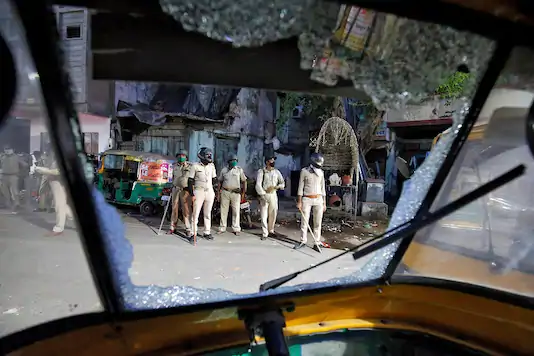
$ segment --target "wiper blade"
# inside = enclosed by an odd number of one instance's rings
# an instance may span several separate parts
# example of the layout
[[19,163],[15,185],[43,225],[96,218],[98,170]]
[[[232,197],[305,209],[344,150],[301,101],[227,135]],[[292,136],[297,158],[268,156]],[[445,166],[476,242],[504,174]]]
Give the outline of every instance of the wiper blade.
[[266,282],[260,285],[260,292],[276,288],[292,280],[301,274],[328,263],[350,253],[353,253],[353,258],[358,259],[367,255],[392,243],[402,239],[464,207],[472,202],[519,177],[525,173],[525,165],[520,165],[500,176],[432,213],[430,213],[417,220],[413,219],[369,240],[363,244],[348,250],[314,265],[304,269]]

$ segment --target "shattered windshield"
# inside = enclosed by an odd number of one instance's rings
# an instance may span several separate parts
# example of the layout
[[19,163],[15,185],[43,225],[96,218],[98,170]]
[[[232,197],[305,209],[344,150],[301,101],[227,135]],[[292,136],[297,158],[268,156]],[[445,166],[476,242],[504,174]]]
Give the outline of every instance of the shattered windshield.
[[[228,10],[219,17],[203,2],[161,1],[162,9],[185,28],[237,47],[253,47],[287,38],[297,37],[301,70],[307,70],[313,80],[329,87],[346,81],[361,93],[360,97],[332,97],[254,89],[123,81],[94,81],[89,63],[103,36],[92,26],[87,8],[54,7],[65,65],[70,77],[81,135],[74,132],[94,169],[88,183],[92,185],[114,278],[126,309],[155,309],[256,296],[260,283],[313,265],[414,217],[463,120],[467,107],[494,47],[490,40],[442,26],[404,19],[356,7],[323,2],[280,2],[258,14],[256,4],[228,2]],[[4,149],[2,157],[2,212],[0,226],[3,230],[0,283],[3,334],[73,313],[94,311],[100,307],[79,242],[68,195],[53,161],[54,153],[49,141],[46,111],[40,92],[39,74],[35,72],[22,29],[7,0],[2,0],[1,31],[15,57],[19,79],[18,98],[0,132]],[[397,247],[393,244],[357,262],[348,256],[303,275],[269,294],[367,281],[381,276]],[[451,134],[443,136],[432,149],[432,142],[439,133],[452,126]],[[124,155],[100,155],[110,149],[123,151]],[[405,171],[398,162],[404,161],[412,167]],[[246,27],[241,18],[255,18]],[[198,5],[203,11],[184,11]]]
[[471,283],[534,297],[534,238],[532,234],[533,185],[532,154],[525,136],[526,121],[534,98],[533,82],[534,68],[532,64],[533,52],[524,48],[516,48],[487,100],[467,141],[452,169],[431,210],[436,210],[460,196],[470,192],[499,175],[521,163],[526,163],[527,169],[524,176],[481,198],[437,223],[419,231],[403,259],[404,265],[396,272],[403,274],[416,274]]

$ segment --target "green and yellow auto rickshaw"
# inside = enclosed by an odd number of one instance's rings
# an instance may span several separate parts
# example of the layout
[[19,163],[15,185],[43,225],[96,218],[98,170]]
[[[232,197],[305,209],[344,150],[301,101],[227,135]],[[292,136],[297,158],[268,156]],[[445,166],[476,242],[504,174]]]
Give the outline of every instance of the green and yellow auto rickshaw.
[[102,153],[100,166],[97,173],[96,183],[99,190],[103,192],[108,202],[121,205],[138,206],[142,214],[146,216],[153,215],[164,202],[163,196],[168,197],[171,189],[173,157],[152,153],[121,150],[109,150]]

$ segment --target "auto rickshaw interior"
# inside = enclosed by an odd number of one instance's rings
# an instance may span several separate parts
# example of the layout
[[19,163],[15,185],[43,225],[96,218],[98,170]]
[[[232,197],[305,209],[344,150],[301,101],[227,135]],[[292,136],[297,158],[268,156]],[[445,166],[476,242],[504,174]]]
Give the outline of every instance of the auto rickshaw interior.
[[[533,174],[519,182],[515,180],[532,160],[532,113],[525,106],[495,109],[484,131],[484,141],[470,144],[469,135],[514,46],[532,46],[533,12],[520,13],[533,8],[521,0],[495,15],[496,9],[490,5],[472,2],[432,1],[362,2],[366,7],[475,32],[496,40],[496,47],[463,122],[457,123],[448,142],[445,134],[436,144],[444,158],[435,153],[414,174],[413,181],[422,184],[425,171],[435,159],[440,165],[423,201],[388,233],[343,254],[356,253],[361,257],[382,248],[371,260],[391,258],[383,270],[375,265],[369,279],[330,282],[320,286],[301,286],[294,290],[277,288],[289,280],[328,262],[324,261],[280,279],[258,294],[204,301],[187,306],[165,302],[172,289],[156,286],[118,286],[126,277],[116,275],[118,269],[112,257],[121,246],[117,231],[98,213],[96,200],[92,199],[74,136],[71,96],[55,51],[57,39],[47,2],[13,2],[24,26],[29,47],[39,73],[55,145],[77,213],[83,241],[105,312],[51,322],[10,335],[0,340],[6,352],[19,351],[26,355],[59,354],[216,354],[262,354],[279,355],[300,354],[305,348],[295,346],[309,345],[308,352],[318,351],[323,354],[414,355],[533,355],[534,287],[525,254],[533,250],[527,221],[532,215]],[[360,95],[350,81],[341,81],[335,87],[314,83],[300,67],[295,39],[285,39],[257,48],[239,49],[178,28],[154,1],[64,1],[61,5],[83,6],[102,11],[93,18],[101,38],[124,25],[132,48],[138,45],[135,61],[118,61],[122,42],[96,52],[96,76],[102,79],[173,81],[257,87],[333,94]],[[459,219],[467,222],[486,234],[473,238],[465,235],[460,246],[450,246],[457,232],[438,232],[441,223],[426,226],[434,214],[456,202],[458,197],[477,192],[492,183],[491,194],[466,206],[471,200],[462,201],[461,217],[454,217],[453,227]],[[486,217],[505,215],[509,205],[514,206],[526,228],[507,252],[511,259],[504,258],[492,246],[489,231],[510,230],[506,220],[490,228]],[[102,168],[107,192],[133,184],[139,170],[137,163],[130,165],[124,157],[110,155],[103,158]],[[175,66],[177,57],[166,53],[177,38],[206,55],[183,56],[186,66]],[[495,183],[515,164],[522,168],[504,182]],[[151,44],[158,33],[163,40],[150,48],[141,46],[150,35]],[[151,55],[155,58],[150,67],[136,68]],[[138,309],[131,307],[147,301],[161,302]],[[519,142],[507,136],[521,137],[526,130],[529,140]],[[502,191],[520,199],[510,205]],[[411,186],[404,195],[418,195],[417,187]],[[510,181],[509,191],[495,189]],[[491,163],[501,168],[493,172]],[[471,249],[465,253],[465,240]],[[110,188],[112,181],[121,183]]]
[[131,196],[134,184],[138,179],[139,162],[135,160],[129,159],[125,156],[121,155],[108,154],[103,157],[101,172],[102,176],[103,190],[107,198],[113,201],[118,201],[129,200]]

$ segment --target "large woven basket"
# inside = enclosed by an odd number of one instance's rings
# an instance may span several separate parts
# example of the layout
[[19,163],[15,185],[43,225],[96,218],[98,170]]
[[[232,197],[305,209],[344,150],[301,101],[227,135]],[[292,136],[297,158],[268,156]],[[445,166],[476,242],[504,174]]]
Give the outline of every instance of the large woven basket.
[[359,163],[359,153],[357,137],[353,129],[347,121],[338,117],[332,117],[324,122],[317,139],[315,150],[323,155],[325,160],[324,167],[325,170],[337,171],[339,173],[349,173],[357,186],[358,175],[354,175]]

